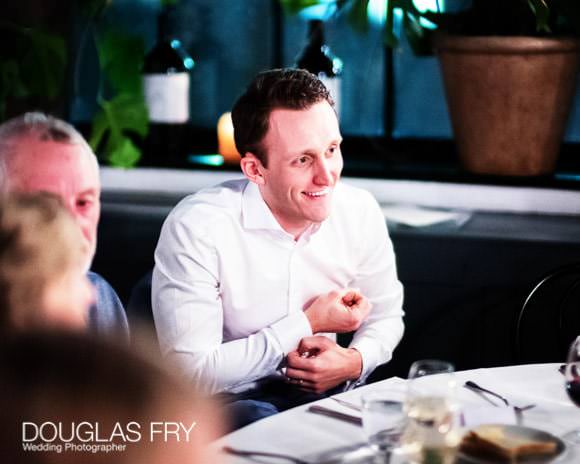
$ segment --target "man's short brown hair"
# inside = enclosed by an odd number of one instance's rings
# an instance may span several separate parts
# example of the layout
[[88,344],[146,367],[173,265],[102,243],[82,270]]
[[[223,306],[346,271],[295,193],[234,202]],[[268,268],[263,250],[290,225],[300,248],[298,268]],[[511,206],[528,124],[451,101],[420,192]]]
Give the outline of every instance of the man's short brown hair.
[[302,69],[274,69],[259,73],[249,85],[244,93],[236,102],[232,111],[235,143],[239,153],[243,156],[247,153],[253,153],[265,167],[268,160],[262,142],[268,130],[270,113],[275,109],[285,109],[300,110],[307,109],[316,103],[326,100],[333,107],[334,103],[326,87],[314,74]]

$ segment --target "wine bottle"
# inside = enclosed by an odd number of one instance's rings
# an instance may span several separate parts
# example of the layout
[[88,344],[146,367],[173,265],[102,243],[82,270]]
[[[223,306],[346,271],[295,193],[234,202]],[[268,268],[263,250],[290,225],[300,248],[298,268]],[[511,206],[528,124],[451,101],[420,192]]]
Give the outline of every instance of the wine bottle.
[[324,36],[324,23],[320,20],[309,20],[308,42],[297,60],[297,67],[307,70],[318,76],[328,89],[335,103],[335,109],[340,118],[341,92],[341,79],[343,68],[342,60],[334,55],[325,43]]
[[150,121],[149,132],[145,144],[143,165],[171,166],[185,165],[187,148],[186,144],[187,126],[189,119],[189,102],[190,70],[194,67],[194,62],[178,39],[171,35],[171,25],[175,9],[171,7],[165,7],[158,16],[157,40],[152,49],[146,54],[143,69],[143,84],[145,100],[148,108]]

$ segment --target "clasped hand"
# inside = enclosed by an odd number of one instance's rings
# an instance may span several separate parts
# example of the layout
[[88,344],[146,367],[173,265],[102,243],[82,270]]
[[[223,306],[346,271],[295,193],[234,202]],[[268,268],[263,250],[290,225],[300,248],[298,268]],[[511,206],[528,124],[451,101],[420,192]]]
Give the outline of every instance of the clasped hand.
[[332,291],[325,295],[320,296],[311,303],[304,312],[310,323],[313,333],[326,332],[343,333],[357,330],[368,315],[372,306],[368,299],[355,289],[344,289]]
[[[342,347],[333,341],[323,336],[313,336],[302,339],[297,349],[289,353],[287,359],[287,370],[286,374],[290,382],[296,384],[303,390],[318,393],[322,393],[348,380],[358,379],[362,370],[362,357],[356,349]],[[313,333],[326,332],[342,333],[357,330],[368,316],[372,306],[368,300],[357,289],[344,289],[332,291],[315,299],[305,310],[305,314],[311,325]]]
[[287,366],[286,375],[289,382],[297,385],[300,389],[316,393],[322,393],[348,380],[353,380],[359,378],[362,370],[362,358],[357,350],[350,348],[344,348],[324,336],[304,337],[300,343],[297,350],[290,352],[287,357]]

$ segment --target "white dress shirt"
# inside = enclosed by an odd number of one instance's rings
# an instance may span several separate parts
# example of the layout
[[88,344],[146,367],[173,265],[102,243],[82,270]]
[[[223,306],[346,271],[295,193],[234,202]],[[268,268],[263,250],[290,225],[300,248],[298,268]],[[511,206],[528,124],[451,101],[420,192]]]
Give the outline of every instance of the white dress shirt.
[[[373,304],[369,317],[355,333],[350,347],[356,348],[362,356],[363,370],[359,381],[363,381],[377,365],[388,362],[403,333],[402,287],[397,277],[394,252],[380,208],[369,192],[339,182],[334,191],[330,216],[322,223],[311,226],[298,240],[283,230],[264,201],[257,186],[246,180],[235,180],[201,191],[182,200],[170,214],[164,223],[156,250],[152,284],[152,301],[154,317],[162,353],[175,359],[185,370],[187,377],[212,392],[226,391],[237,392],[250,388],[258,380],[277,373],[286,355],[296,349],[301,339],[313,335],[304,311],[316,296],[347,287],[358,288]],[[335,334],[323,334],[334,339]]]

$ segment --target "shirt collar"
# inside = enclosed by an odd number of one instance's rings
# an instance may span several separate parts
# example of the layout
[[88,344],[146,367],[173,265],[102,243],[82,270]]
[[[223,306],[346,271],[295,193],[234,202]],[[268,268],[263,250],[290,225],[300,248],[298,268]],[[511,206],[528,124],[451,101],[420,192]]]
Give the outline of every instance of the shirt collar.
[[258,187],[258,186],[249,180],[243,192],[242,201],[242,216],[243,224],[246,229],[263,229],[284,231],[265,202]]
[[[248,181],[242,195],[242,216],[243,226],[247,229],[259,229],[276,231],[294,240],[293,236],[284,230],[278,222],[265,202],[258,187],[255,183]],[[308,242],[311,235],[317,232],[322,224],[313,224],[300,236],[300,241]]]

